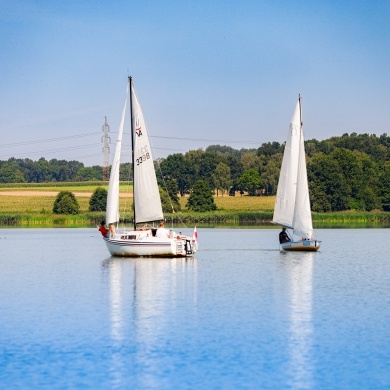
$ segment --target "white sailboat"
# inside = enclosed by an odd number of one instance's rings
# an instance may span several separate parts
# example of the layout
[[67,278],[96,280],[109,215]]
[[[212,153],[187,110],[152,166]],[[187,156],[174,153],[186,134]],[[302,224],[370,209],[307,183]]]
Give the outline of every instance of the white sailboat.
[[132,155],[133,177],[134,225],[132,229],[119,227],[119,172],[121,156],[123,130],[127,103],[126,99],[122,114],[109,183],[106,214],[106,222],[109,226],[109,232],[103,237],[111,256],[121,256],[184,257],[193,256],[197,249],[197,238],[196,227],[192,237],[179,234],[164,228],[160,229],[149,224],[158,221],[163,221],[163,214],[160,196],[156,178],[154,165],[146,125],[139,101],[135,92],[131,77],[129,77],[129,87],[131,122]]
[[289,241],[280,243],[281,249],[288,251],[317,251],[321,245],[321,241],[314,239],[314,235],[308,185],[304,144],[304,138],[301,112],[301,98],[299,97],[291,121],[285,148],[280,174],[273,217],[273,223],[278,224],[293,231]]

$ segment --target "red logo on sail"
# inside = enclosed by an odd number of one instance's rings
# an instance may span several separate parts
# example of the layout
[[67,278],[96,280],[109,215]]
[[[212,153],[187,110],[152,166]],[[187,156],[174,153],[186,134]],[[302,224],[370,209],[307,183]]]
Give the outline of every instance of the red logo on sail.
[[142,135],[141,126],[139,124],[139,119],[137,118],[136,122],[136,126],[135,131],[138,137],[140,137]]

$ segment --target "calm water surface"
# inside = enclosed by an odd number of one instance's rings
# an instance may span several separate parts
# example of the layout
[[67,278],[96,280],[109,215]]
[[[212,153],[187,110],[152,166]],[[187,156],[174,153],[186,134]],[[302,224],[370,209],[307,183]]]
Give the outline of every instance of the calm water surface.
[[318,230],[317,234],[324,242],[320,253],[279,253],[277,241],[278,229],[199,229],[200,250],[193,259],[124,259],[110,257],[96,229],[0,229],[0,389],[11,389],[355,389],[390,389],[390,260],[388,255],[389,229]]

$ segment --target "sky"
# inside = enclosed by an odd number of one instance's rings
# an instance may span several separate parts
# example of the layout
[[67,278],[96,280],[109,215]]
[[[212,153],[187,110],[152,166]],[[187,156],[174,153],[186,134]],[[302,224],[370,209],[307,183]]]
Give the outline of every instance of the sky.
[[14,158],[78,160],[89,166],[103,164],[102,127],[106,117],[111,130],[110,162],[113,156],[117,130],[126,93],[127,77],[132,76],[148,127],[155,158],[163,158],[170,154],[186,152],[217,144],[236,148],[256,148],[267,142],[284,142],[293,110],[300,93],[301,97],[305,138],[321,140],[347,133],[390,134],[390,0],[324,0],[320,2],[307,0],[201,0],[195,1],[155,0],[71,0],[63,1],[41,0],[0,0],[0,160]]

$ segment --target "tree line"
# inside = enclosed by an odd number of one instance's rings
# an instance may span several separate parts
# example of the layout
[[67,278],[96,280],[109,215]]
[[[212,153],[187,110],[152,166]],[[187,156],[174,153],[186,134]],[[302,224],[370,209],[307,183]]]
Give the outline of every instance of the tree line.
[[[313,211],[323,212],[349,210],[361,210],[370,211],[375,209],[390,211],[390,138],[386,133],[380,136],[352,133],[319,141],[314,139],[305,141],[309,187]],[[263,143],[259,148],[238,150],[227,146],[211,145],[204,150],[192,150],[184,154],[177,153],[155,161],[158,180],[160,186],[168,189],[168,193],[184,195],[190,193],[196,182],[200,180],[208,185],[218,195],[228,193],[232,195],[267,196],[276,194],[279,173],[285,145],[277,142]],[[0,161],[0,183],[15,183],[26,182],[30,183],[72,181],[102,180],[103,176],[102,167],[98,166],[87,167],[78,161],[52,160],[48,161],[42,158],[37,161],[11,158],[6,161]],[[132,180],[130,163],[121,164],[120,180]]]

